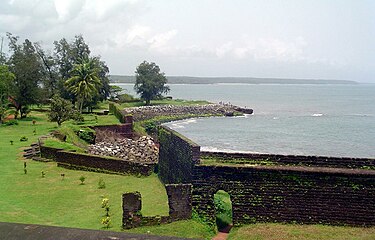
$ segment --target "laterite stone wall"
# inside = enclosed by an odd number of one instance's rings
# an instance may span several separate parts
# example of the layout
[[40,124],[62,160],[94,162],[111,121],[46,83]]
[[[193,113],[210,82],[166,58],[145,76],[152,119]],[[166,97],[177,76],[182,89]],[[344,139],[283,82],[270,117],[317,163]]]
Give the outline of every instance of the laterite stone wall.
[[194,171],[193,190],[193,208],[213,222],[215,214],[213,199],[215,193],[219,190],[223,190],[229,193],[231,198],[233,211],[233,224],[263,222],[321,223],[327,224],[342,225],[342,224],[371,226],[375,225],[375,171],[367,170],[338,169],[330,168],[288,167],[257,166],[251,167],[224,166],[196,166]]
[[101,156],[97,156],[73,152],[63,151],[65,150],[45,146],[41,145],[41,156],[45,158],[52,159],[58,163],[60,167],[61,166],[72,169],[77,169],[93,171],[106,171],[115,173],[140,175],[147,176],[151,175],[154,171],[155,163],[143,163],[128,161],[122,159],[110,158]]
[[211,152],[201,152],[202,158],[214,158],[223,163],[227,162],[244,163],[254,163],[266,165],[275,165],[298,166],[326,167],[341,168],[354,168],[371,169],[375,170],[375,158],[358,158],[338,157],[316,156],[292,155],[268,154],[242,153]]
[[193,169],[194,165],[199,163],[200,155],[200,146],[178,133],[165,126],[161,126],[158,130],[158,138],[160,143],[159,156],[159,176],[164,183],[191,183],[193,174]]

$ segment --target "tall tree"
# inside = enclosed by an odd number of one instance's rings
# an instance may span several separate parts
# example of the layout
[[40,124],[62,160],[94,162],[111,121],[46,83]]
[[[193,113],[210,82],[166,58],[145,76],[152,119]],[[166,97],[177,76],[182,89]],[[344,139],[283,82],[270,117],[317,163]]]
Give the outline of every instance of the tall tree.
[[44,95],[46,98],[50,98],[55,95],[59,93],[59,87],[58,83],[59,79],[59,71],[58,66],[56,60],[51,53],[50,53],[46,51],[41,47],[40,43],[34,43],[34,46],[43,66],[43,72],[42,70],[43,77],[41,81],[42,81],[43,85]]
[[150,105],[150,101],[158,97],[161,97],[163,93],[169,92],[170,88],[166,86],[167,80],[164,73],[160,71],[159,66],[152,62],[150,63],[144,61],[137,67],[136,72],[136,82],[134,88],[137,93],[140,94],[141,98],[146,101],[146,105]]
[[0,65],[0,102],[5,102],[8,98],[13,87],[12,87],[14,83],[15,77],[15,75],[11,72],[10,71],[8,66],[4,65]]
[[11,92],[11,97],[12,101],[16,108],[17,112],[19,111],[21,115],[21,118],[26,117],[27,113],[28,105],[37,103],[39,97],[40,91],[39,83],[42,76],[42,65],[34,47],[32,43],[27,39],[25,40],[23,44],[18,44],[18,37],[14,37],[13,35],[8,33],[7,35],[9,40],[9,47],[12,53],[12,54],[9,60],[10,70],[14,73],[15,77],[14,86]]
[[6,117],[9,107],[8,98],[14,82],[15,77],[13,73],[10,72],[8,66],[4,65],[0,65],[0,123],[2,123],[4,118]]
[[71,93],[77,98],[78,102],[78,106],[79,112],[83,113],[82,112],[83,107],[86,102],[91,100],[94,96],[98,94],[98,91],[101,85],[100,80],[98,76],[98,70],[93,59],[86,59],[81,63],[75,65],[72,71],[72,77],[68,79],[65,83],[67,90]]

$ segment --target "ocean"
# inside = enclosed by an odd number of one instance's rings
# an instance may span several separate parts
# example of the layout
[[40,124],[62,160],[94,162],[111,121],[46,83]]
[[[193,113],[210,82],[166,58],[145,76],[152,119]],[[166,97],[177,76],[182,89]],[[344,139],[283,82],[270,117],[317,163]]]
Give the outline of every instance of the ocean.
[[[375,157],[375,84],[274,84],[172,84],[169,95],[176,99],[203,100],[214,102],[223,102],[254,109],[254,114],[237,117],[222,117],[200,118],[178,121],[165,124],[191,139],[201,146],[203,150],[214,151],[226,151],[308,155],[359,157]],[[134,94],[133,84],[115,84],[124,88],[129,94]]]

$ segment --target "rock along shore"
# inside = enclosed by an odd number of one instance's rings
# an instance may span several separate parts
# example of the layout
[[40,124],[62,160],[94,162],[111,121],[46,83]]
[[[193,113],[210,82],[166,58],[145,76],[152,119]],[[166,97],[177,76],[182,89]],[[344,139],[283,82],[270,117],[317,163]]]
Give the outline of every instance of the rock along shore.
[[183,106],[169,105],[144,106],[127,108],[123,110],[123,114],[127,115],[129,114],[133,115],[134,121],[140,121],[149,119],[160,116],[173,116],[190,115],[188,114],[197,115],[205,115],[209,114],[214,115],[218,115],[233,116],[237,112],[248,114],[252,114],[254,110],[239,107],[228,104],[207,104],[203,105],[187,105]]

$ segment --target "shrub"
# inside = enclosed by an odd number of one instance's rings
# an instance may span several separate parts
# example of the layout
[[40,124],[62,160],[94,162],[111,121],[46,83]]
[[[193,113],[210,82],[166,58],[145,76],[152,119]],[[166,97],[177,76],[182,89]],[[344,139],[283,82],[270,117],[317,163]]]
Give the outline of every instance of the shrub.
[[107,229],[111,227],[111,220],[109,216],[102,218],[101,222],[104,226],[104,228],[108,228]]
[[72,118],[77,124],[82,123],[84,122],[84,118],[82,114],[80,112],[76,111],[74,111],[72,115]]
[[106,188],[106,185],[103,179],[104,178],[100,178],[98,183],[98,187],[99,189],[103,189]]
[[125,93],[125,94],[118,95],[118,100],[120,103],[133,102],[137,102],[141,100],[138,99],[133,97],[132,95],[128,94]]
[[89,129],[80,129],[77,134],[79,138],[87,142],[88,143],[92,144],[95,143],[95,137],[96,139],[95,132],[93,130]]
[[155,131],[157,127],[156,123],[154,122],[147,122],[144,127],[147,133],[151,133],[155,132]]
[[[48,116],[49,120],[53,122],[57,122],[59,127],[65,121],[71,119],[74,112],[72,103],[69,101],[64,99],[57,95],[56,95],[52,97],[50,109]],[[33,120],[33,124],[35,124],[34,122]]]
[[82,176],[78,179],[82,182],[81,183],[80,185],[84,185],[84,182],[86,178],[83,176]]
[[20,141],[28,141],[28,138],[26,136],[22,136],[20,139]]
[[14,125],[18,125],[18,121],[14,119],[10,119],[12,120],[9,120],[3,123],[3,125],[8,126]]
[[109,214],[110,209],[109,200],[108,198],[103,198],[102,203],[102,208],[104,208],[106,212],[105,216],[107,217],[111,216]]

